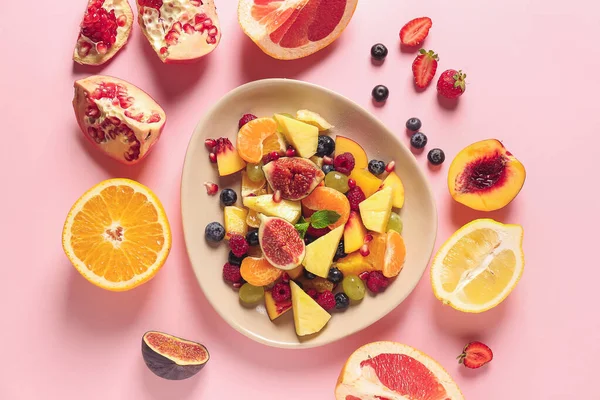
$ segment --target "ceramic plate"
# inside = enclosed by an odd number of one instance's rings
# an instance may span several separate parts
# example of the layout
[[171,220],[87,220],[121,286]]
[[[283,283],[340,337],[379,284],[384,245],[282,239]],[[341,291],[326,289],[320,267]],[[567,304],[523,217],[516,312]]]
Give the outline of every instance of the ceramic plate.
[[[289,348],[306,348],[319,346],[338,340],[365,328],[382,318],[400,304],[413,290],[423,275],[431,255],[435,241],[437,228],[437,213],[431,190],[413,155],[392,132],[367,111],[343,96],[318,86],[298,81],[282,79],[270,79],[253,82],[237,88],[221,99],[203,118],[197,126],[190,141],[184,164],[181,191],[181,206],[185,241],[194,272],[206,297],[218,313],[235,329],[252,339],[270,346]],[[241,183],[240,173],[223,179],[218,176],[216,165],[209,162],[205,139],[226,136],[235,144],[240,116],[248,112],[259,116],[270,116],[277,112],[294,114],[298,109],[308,109],[319,113],[336,127],[329,134],[334,137],[338,134],[352,138],[363,146],[370,159],[395,160],[397,172],[404,183],[406,195],[405,207],[400,212],[404,225],[403,235],[407,249],[406,263],[400,275],[387,291],[374,297],[369,295],[359,304],[351,307],[343,313],[335,313],[329,323],[319,334],[303,339],[296,336],[291,311],[271,323],[263,305],[248,308],[241,305],[236,291],[222,279],[222,266],[227,261],[228,249],[226,241],[215,247],[206,243],[204,236],[205,225],[213,221],[222,222],[222,210],[218,196],[208,196],[203,183],[207,181],[216,182],[220,188],[232,187],[239,195]]]

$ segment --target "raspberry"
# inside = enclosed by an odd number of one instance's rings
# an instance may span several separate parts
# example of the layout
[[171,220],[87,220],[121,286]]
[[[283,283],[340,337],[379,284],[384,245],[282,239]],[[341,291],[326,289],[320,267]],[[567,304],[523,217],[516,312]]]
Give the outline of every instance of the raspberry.
[[249,245],[244,237],[238,234],[232,234],[229,240],[229,245],[231,250],[236,257],[241,257],[247,253],[249,249]]
[[345,175],[349,175],[353,169],[355,165],[355,161],[354,156],[350,153],[346,152],[337,156],[334,160],[334,164],[335,170]]
[[351,210],[355,211],[359,211],[359,203],[365,200],[366,198],[365,194],[364,193],[360,187],[356,186],[348,191],[346,195],[349,201]]
[[239,121],[239,129],[241,129],[244,125],[253,120],[258,118],[255,115],[251,114],[244,114],[240,120]]
[[316,300],[318,296],[318,292],[315,289],[311,288],[309,289],[307,289],[306,292],[310,297]]
[[369,274],[367,281],[367,286],[370,291],[374,293],[380,293],[384,291],[389,285],[389,279],[384,276],[380,271],[374,271]]
[[274,301],[277,303],[283,302],[289,300],[291,297],[291,290],[289,285],[282,283],[277,283],[273,288],[271,293]]
[[336,305],[335,297],[331,291],[325,291],[321,293],[320,293],[317,298],[316,300],[319,305],[327,311],[334,309]]
[[240,271],[240,268],[232,264],[228,263],[226,263],[223,268],[223,278],[227,281],[231,282],[232,283],[239,283],[243,280],[242,279]]

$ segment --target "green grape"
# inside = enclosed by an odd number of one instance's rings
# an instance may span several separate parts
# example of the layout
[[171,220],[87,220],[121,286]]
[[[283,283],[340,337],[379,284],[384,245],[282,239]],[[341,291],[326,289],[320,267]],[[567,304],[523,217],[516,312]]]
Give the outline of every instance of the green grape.
[[394,230],[401,234],[403,229],[403,225],[402,221],[400,217],[397,213],[392,212],[390,216],[389,221],[387,227],[387,231]]
[[346,193],[349,189],[348,182],[348,177],[340,172],[333,171],[328,173],[325,177],[325,186],[329,187],[342,193]]
[[365,295],[365,286],[362,280],[358,276],[354,275],[348,275],[343,279],[342,283],[342,287],[347,296],[352,300],[358,301],[363,299]]
[[264,179],[265,178],[264,173],[262,169],[263,163],[255,164],[248,163],[246,169],[248,176],[249,179],[254,182],[258,182]]
[[239,297],[242,302],[247,304],[251,304],[259,302],[264,296],[264,287],[258,287],[248,284],[250,283],[245,283],[239,290]]

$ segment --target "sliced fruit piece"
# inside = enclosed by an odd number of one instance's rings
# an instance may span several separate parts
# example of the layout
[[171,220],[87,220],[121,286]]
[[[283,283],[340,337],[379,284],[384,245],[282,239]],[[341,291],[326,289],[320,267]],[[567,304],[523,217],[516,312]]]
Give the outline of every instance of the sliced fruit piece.
[[298,336],[304,336],[320,332],[328,322],[331,317],[331,315],[326,311],[302,289],[293,281],[290,282],[292,301],[292,306],[294,315],[295,329]]
[[171,246],[171,233],[167,217],[159,200],[148,188],[135,181],[124,179],[111,179],[102,182],[89,190],[79,198],[70,211],[65,222],[62,235],[62,246],[67,256],[76,269],[90,282],[104,289],[115,291],[129,290],[150,280],[162,267],[169,253]]
[[350,213],[350,205],[348,200],[345,195],[331,188],[320,186],[315,188],[309,196],[302,200],[302,204],[306,209],[310,210],[309,214],[315,211],[324,210],[335,211],[341,216],[337,221],[329,226],[330,229],[334,229],[345,224],[348,220]]
[[400,33],[400,37],[402,45],[411,46],[416,46],[422,43],[428,35],[429,31],[432,26],[432,20],[427,17],[419,17],[421,18],[416,18],[410,21],[401,28]]
[[259,239],[260,247],[266,259],[274,266],[283,270],[292,270],[299,266],[304,258],[306,250],[304,241],[300,236],[298,232],[293,225],[283,219],[274,217],[266,217],[261,214],[261,224],[259,230]]
[[309,124],[317,127],[320,132],[326,131],[335,127],[332,125],[319,114],[315,112],[307,110],[298,110],[296,114],[296,119]]
[[147,366],[153,373],[162,378],[170,380],[181,380],[189,378],[198,373],[206,364],[210,358],[208,351],[202,344],[179,338],[162,332],[151,331],[144,334],[142,340],[142,355]]
[[393,197],[392,201],[393,207],[398,208],[402,208],[404,204],[405,198],[405,192],[403,184],[399,176],[395,172],[391,172],[384,180],[382,184],[381,188],[391,187],[393,190]]
[[276,59],[296,59],[308,56],[328,46],[339,37],[350,21],[356,7],[358,0],[320,1],[314,0],[292,1],[240,0],[238,7],[238,21],[245,34],[250,37],[263,52]]
[[318,168],[322,168],[323,166],[323,158],[316,155],[311,157],[310,158],[310,159]]
[[276,303],[270,291],[265,291],[265,306],[268,315],[271,321],[273,321],[292,309],[292,303],[290,300],[280,303]]
[[267,137],[263,142],[263,156],[275,152],[281,156],[285,155],[287,147],[287,143],[283,134],[279,132],[275,133],[277,134]]
[[257,211],[253,210],[249,210],[246,218],[246,222],[248,226],[254,228],[258,228],[260,225],[260,219],[259,214]]
[[358,143],[351,139],[343,136],[338,135],[335,140],[335,156],[342,154],[347,152],[352,154],[355,160],[355,164],[354,171],[367,168],[368,166],[368,158],[366,153],[362,147]]
[[392,201],[393,191],[391,187],[387,187],[369,197],[359,204],[361,218],[366,228],[375,232],[382,233],[386,232],[386,230],[392,207]]
[[467,344],[464,348],[463,353],[458,356],[459,363],[470,369],[475,369],[479,368],[493,360],[493,352],[488,346],[483,343],[476,341]]
[[238,172],[246,167],[246,163],[239,155],[237,151],[228,138],[221,137],[216,140],[216,145],[214,149],[217,159],[217,164],[220,177],[221,176],[226,176]]
[[462,393],[456,384],[445,370],[435,361],[423,353],[409,346],[394,342],[374,342],[361,347],[352,354],[346,362],[339,376],[335,391],[336,400],[379,399],[443,400],[464,400]]
[[257,164],[262,160],[263,154],[263,142],[268,138],[277,134],[277,124],[274,119],[266,117],[251,120],[239,129],[237,137],[237,149],[240,157],[249,163]]
[[306,246],[306,255],[302,263],[307,271],[311,272],[315,275],[323,278],[327,278],[329,270],[336,252],[339,243],[345,230],[343,225],[334,229],[330,232]]
[[511,202],[518,194],[523,186],[526,176],[525,168],[503,145],[499,140],[489,139],[472,144],[459,152],[450,165],[448,173],[448,185],[451,196],[458,202],[476,210],[485,211],[494,211],[502,208]]
[[196,61],[216,48],[220,42],[221,34],[215,5],[213,0],[172,0],[163,3],[163,0],[137,0],[138,10],[138,21],[143,33],[158,56],[165,63],[184,63]]
[[349,254],[359,250],[364,243],[364,241],[367,231],[363,224],[359,214],[355,211],[351,211],[349,218],[345,226],[344,231],[344,249],[345,253]]
[[302,285],[303,290],[308,291],[306,290],[313,289],[318,293],[321,293],[325,291],[334,291],[335,286],[332,282],[326,279],[317,276],[313,279],[308,279],[304,277],[301,277],[295,281],[298,282]]
[[287,273],[290,278],[291,279],[295,280],[299,278],[303,275],[304,271],[304,267],[301,265],[292,270],[287,271]]
[[250,180],[246,171],[242,171],[242,181],[241,194],[243,198],[253,195],[256,196],[267,194],[266,183],[266,179],[262,179],[256,182]]
[[73,55],[73,61],[83,65],[99,65],[103,64],[115,56],[120,49],[127,43],[133,23],[133,12],[127,0],[89,0],[81,23],[81,27]]
[[309,158],[315,154],[317,150],[319,132],[317,127],[308,124],[282,114],[275,114],[274,118],[279,125],[279,130],[284,134],[286,141],[294,147],[298,155],[304,158]]
[[354,275],[359,275],[363,272],[369,272],[373,271],[378,270],[376,266],[372,263],[371,263],[367,257],[363,257],[359,252],[355,252],[342,259],[338,260],[335,265],[345,276]]
[[250,284],[257,287],[265,286],[271,284],[281,277],[283,271],[274,266],[265,258],[247,257],[243,259],[240,269],[240,273],[243,279]]
[[264,173],[269,184],[274,191],[279,190],[283,199],[295,201],[300,200],[308,196],[319,183],[324,179],[325,175],[321,169],[316,166],[313,162],[307,159],[296,157],[284,157],[266,164],[263,168]]
[[246,222],[248,211],[247,209],[235,206],[225,206],[224,209],[224,225],[226,233],[225,239],[229,239],[232,234],[237,234],[241,235],[245,237],[248,230],[248,226]]
[[413,62],[412,68],[415,84],[418,88],[423,88],[427,87],[435,75],[439,59],[438,55],[431,50],[427,51],[423,49],[420,49],[420,53]]
[[391,230],[387,234],[386,246],[384,256],[384,260],[382,272],[385,277],[390,278],[396,277],[400,272],[404,265],[406,254],[406,250],[404,241],[402,237],[398,232]]
[[367,198],[371,196],[378,191],[382,184],[382,180],[378,178],[367,170],[362,169],[358,169],[355,167],[348,178],[355,180],[357,186],[360,187]]
[[93,146],[112,158],[122,163],[129,165],[139,162],[147,155],[158,141],[166,121],[166,115],[163,109],[146,93],[131,83],[115,78],[107,76],[96,75],[75,82],[75,91],[73,101],[73,106],[79,127],[86,138]]
[[301,215],[301,203],[286,200],[282,200],[278,203],[274,201],[272,195],[262,195],[260,196],[244,197],[243,202],[244,206],[259,213],[269,216],[282,218],[291,223],[294,224],[298,221]]
[[491,309],[501,303],[515,288],[523,272],[524,266],[524,256],[522,248],[523,228],[518,225],[506,225],[490,219],[478,219],[462,227],[447,240],[437,253],[431,267],[431,282],[435,296],[445,304],[463,312],[478,313]]

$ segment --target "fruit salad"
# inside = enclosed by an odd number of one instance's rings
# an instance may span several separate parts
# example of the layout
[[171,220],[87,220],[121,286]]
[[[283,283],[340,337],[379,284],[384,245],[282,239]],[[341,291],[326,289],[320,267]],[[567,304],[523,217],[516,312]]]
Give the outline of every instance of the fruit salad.
[[218,197],[223,207],[223,220],[209,223],[205,229],[206,240],[214,243],[228,240],[229,260],[223,267],[223,280],[238,290],[240,301],[246,304],[264,302],[269,318],[273,321],[292,309],[297,336],[316,334],[324,328],[335,311],[340,312],[360,303],[367,294],[376,295],[386,290],[403,269],[406,251],[402,233],[403,226],[400,211],[404,204],[404,185],[395,170],[395,161],[370,159],[360,144],[345,136],[336,134],[335,127],[320,115],[308,110],[299,110],[296,115],[276,114],[271,117],[257,117],[249,113],[241,117],[236,143],[225,137],[206,140],[210,162],[215,164],[220,176],[239,174],[241,187],[220,189],[216,183],[206,182],[207,195]]

